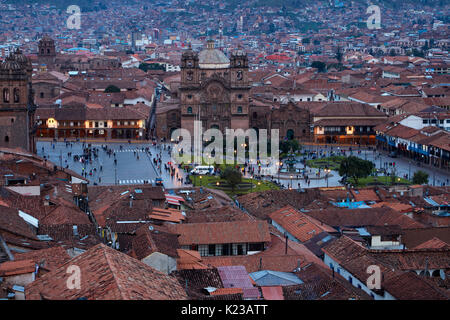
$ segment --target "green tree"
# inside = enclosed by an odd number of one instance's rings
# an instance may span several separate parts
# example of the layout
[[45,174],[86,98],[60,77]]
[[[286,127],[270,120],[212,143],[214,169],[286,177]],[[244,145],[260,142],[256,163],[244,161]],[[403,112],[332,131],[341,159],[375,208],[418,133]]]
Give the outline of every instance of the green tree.
[[280,141],[279,147],[281,152],[285,154],[286,154],[292,150],[295,153],[301,150],[301,146],[297,140],[293,139],[292,140],[282,141]]
[[342,63],[343,55],[340,47],[337,48],[336,56],[335,56],[339,63]]
[[412,181],[415,184],[420,184],[418,185],[427,184],[429,179],[429,174],[423,171],[419,170],[414,173]]
[[242,182],[242,175],[241,171],[232,167],[226,167],[226,169],[220,175],[222,179],[226,180],[226,182],[231,186],[233,193],[235,189],[235,188],[238,184]]
[[350,156],[342,161],[339,168],[339,173],[343,178],[345,182],[349,177],[353,179],[356,185],[358,184],[358,180],[365,177],[369,176],[372,172],[374,168],[373,162],[365,160],[359,158],[354,156]]
[[326,70],[326,64],[324,62],[318,61],[314,61],[313,63],[312,61],[311,67],[313,68],[317,68],[319,72],[325,72]]
[[113,85],[109,85],[105,90],[104,92],[107,93],[113,93],[122,91],[119,89],[121,88],[116,87],[118,86]]

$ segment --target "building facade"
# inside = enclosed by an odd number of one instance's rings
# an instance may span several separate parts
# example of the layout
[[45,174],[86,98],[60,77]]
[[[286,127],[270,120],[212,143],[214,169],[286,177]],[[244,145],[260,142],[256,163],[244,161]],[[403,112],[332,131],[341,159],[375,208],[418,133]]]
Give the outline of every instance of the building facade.
[[0,66],[0,88],[1,92],[0,105],[0,147],[15,148],[21,148],[30,152],[35,152],[34,127],[34,114],[35,110],[31,80],[32,69],[31,62],[24,56],[20,50],[17,50],[8,57]]
[[208,40],[207,49],[197,53],[190,48],[182,54],[181,73],[181,84],[179,90],[181,113],[181,128],[188,129],[192,136],[194,129],[194,121],[198,120],[202,121],[203,129],[217,128],[223,132],[227,129],[248,129],[249,125],[248,115],[250,86],[248,76],[248,57],[241,49],[232,53],[231,59],[227,58],[223,52],[214,48],[214,40]]

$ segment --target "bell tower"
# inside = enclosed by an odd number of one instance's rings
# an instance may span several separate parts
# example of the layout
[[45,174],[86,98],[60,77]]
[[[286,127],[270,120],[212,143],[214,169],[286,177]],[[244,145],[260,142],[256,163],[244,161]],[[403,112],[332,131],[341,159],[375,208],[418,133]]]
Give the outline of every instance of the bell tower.
[[55,43],[53,39],[46,35],[44,35],[42,39],[39,41],[38,48],[38,56],[39,64],[44,64],[46,65],[48,69],[52,69],[55,62],[56,56],[56,52]]
[[35,144],[33,131],[34,123],[34,115],[35,107],[33,101],[33,95],[31,85],[31,62],[18,50],[8,57],[0,66],[0,147],[15,148],[21,148],[31,152],[35,152]]

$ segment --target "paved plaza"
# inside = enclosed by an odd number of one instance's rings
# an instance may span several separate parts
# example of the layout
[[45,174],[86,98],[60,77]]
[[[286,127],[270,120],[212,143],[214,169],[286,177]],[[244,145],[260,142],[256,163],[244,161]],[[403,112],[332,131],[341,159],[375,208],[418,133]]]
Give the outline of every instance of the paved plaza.
[[[79,160],[74,159],[74,156],[82,156],[85,145],[81,142],[60,142],[38,141],[37,146],[38,155],[46,158],[58,165],[69,168],[81,175],[85,174],[91,185],[135,185],[147,183],[154,184],[156,178],[162,178],[166,188],[179,188],[189,186],[185,182],[187,174],[176,166],[173,178],[169,171],[165,170],[164,165],[172,161],[168,148],[170,144],[155,145],[143,143],[92,143],[91,148],[98,149],[98,157],[84,163]],[[373,161],[378,169],[389,167],[389,163],[395,162],[396,174],[401,177],[410,177],[418,170],[423,170],[429,174],[429,184],[438,186],[449,184],[450,174],[439,170],[428,167],[418,166],[416,162],[399,157],[394,159],[385,154],[381,154],[377,151],[363,149],[359,151],[354,149],[350,152],[347,146],[345,156],[355,155],[363,159]],[[301,174],[274,175],[263,179],[279,182],[283,187],[296,189],[301,188],[332,187],[341,186],[340,177],[337,171],[331,171],[328,178],[324,178],[322,173],[321,178],[317,179],[317,169],[306,167],[299,162],[304,158],[299,155],[296,167],[300,169],[306,169],[306,173],[310,178],[308,182],[303,179]],[[342,151],[342,148],[327,146],[304,146],[304,150],[313,151],[320,157],[327,157],[332,152]],[[154,159],[161,157],[161,163],[154,164]],[[251,175],[247,173],[246,177],[250,179]],[[312,155],[306,158],[311,159]]]
[[[47,142],[39,141],[37,144],[37,152],[39,156],[44,157],[56,164],[66,168],[67,167],[81,175],[87,172],[86,178],[89,180],[90,185],[128,185],[149,183],[154,184],[156,178],[161,177],[166,188],[178,188],[184,185],[176,177],[177,173],[179,178],[185,178],[182,170],[175,168],[175,175],[173,179],[168,171],[164,170],[164,164],[170,161],[170,155],[163,145],[116,143],[92,143],[91,147],[99,150],[98,157],[84,163],[74,160],[74,156],[83,156],[83,146],[82,142],[72,142],[68,145],[64,142]],[[155,165],[153,160],[158,154],[161,158],[161,165]],[[101,146],[105,146],[113,152],[109,154]],[[148,147],[148,152],[144,149]]]

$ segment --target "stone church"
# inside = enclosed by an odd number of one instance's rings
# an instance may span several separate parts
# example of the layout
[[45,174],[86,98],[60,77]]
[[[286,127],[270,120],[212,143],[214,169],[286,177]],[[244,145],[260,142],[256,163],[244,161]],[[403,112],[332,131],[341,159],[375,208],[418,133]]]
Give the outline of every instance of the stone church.
[[34,118],[35,108],[31,81],[32,73],[32,68],[31,61],[23,55],[19,49],[8,57],[0,66],[0,90],[1,94],[0,101],[0,147],[15,148],[21,148],[33,153],[36,151],[34,135],[34,129],[35,125]]
[[249,128],[249,96],[250,86],[248,78],[248,61],[247,56],[241,49],[233,52],[230,60],[221,50],[214,48],[214,40],[208,40],[207,48],[199,53],[195,52],[190,48],[183,53],[181,64],[181,82],[178,95],[180,99],[181,117],[181,127],[188,130],[193,134],[194,120],[202,120],[203,130],[217,128],[223,132],[227,129],[236,129],[240,128],[245,130]]
[[266,129],[270,137],[270,129],[278,129],[280,139],[295,139],[308,142],[311,138],[311,127],[312,117],[308,109],[292,101],[285,103],[270,101],[256,97],[252,92],[252,83],[249,78],[249,68],[247,55],[242,49],[232,52],[229,59],[221,50],[214,48],[214,40],[208,40],[206,49],[198,53],[193,51],[190,47],[182,54],[181,63],[181,82],[174,88],[170,89],[172,97],[170,101],[161,102],[157,104],[156,136],[163,139],[170,140],[172,131],[180,127],[188,130],[193,136],[195,120],[202,120],[203,132],[211,128],[216,128],[225,133],[227,128],[232,129]]

